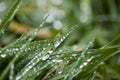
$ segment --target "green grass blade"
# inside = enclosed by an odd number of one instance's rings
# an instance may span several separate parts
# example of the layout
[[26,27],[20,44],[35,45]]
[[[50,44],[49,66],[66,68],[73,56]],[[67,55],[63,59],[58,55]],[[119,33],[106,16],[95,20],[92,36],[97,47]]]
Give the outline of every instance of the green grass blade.
[[[21,79],[25,79],[28,77],[23,75],[26,75],[24,74],[29,75],[32,69],[33,68],[35,68],[33,67],[39,63],[37,62],[40,62],[44,56],[49,55],[49,57],[51,53],[52,54],[63,42],[71,33],[71,31],[72,33],[74,29],[77,29],[75,28],[79,26],[75,26],[69,30],[66,34],[61,35],[57,35],[54,40],[50,42],[50,41],[47,43],[45,44],[48,44],[42,48],[46,47],[45,48],[47,49],[42,51],[41,52],[41,53],[35,56],[24,68],[20,71],[16,77],[17,80],[17,78]],[[33,74],[40,72],[39,71],[39,69],[38,71]],[[29,68],[29,70],[25,70],[28,69]],[[19,77],[20,76],[22,77]]]
[[[105,49],[101,49],[96,51],[91,54],[93,56],[91,60],[89,60],[91,61],[87,63],[87,65],[81,68],[80,69],[76,75],[74,75],[74,78],[75,80],[79,78],[80,79],[84,78],[86,75],[94,71],[101,63],[102,62],[109,58],[110,57],[118,53],[120,53],[119,47],[113,47],[111,48]],[[81,70],[82,68],[82,72]]]
[[120,39],[120,35],[117,36],[117,37],[110,42],[105,45],[102,47],[100,48],[103,49],[104,49],[108,47],[116,42]]
[[[7,25],[12,19],[16,13],[19,9],[21,5],[21,1],[23,0],[16,0],[14,4],[9,11],[6,16],[3,20],[0,25],[0,33],[1,31],[0,35],[1,35],[6,28],[5,28]],[[3,30],[1,30],[1,29],[2,29]]]
[[85,56],[86,56],[88,51],[93,45],[93,43],[94,39],[91,41],[90,42],[87,47],[81,54],[73,67],[65,78],[65,80],[72,80],[74,76],[74,75],[79,67],[79,66],[82,62],[83,61],[84,61]]

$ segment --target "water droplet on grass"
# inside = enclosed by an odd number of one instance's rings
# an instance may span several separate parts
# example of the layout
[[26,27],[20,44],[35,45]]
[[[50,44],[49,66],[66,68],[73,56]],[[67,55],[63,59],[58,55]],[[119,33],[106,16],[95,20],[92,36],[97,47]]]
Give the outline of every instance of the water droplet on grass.
[[84,65],[80,65],[79,69],[80,67],[80,69],[83,68]]
[[71,59],[74,57],[70,56],[70,60]]
[[63,61],[64,60],[59,60],[56,59],[52,61],[54,62],[58,62],[58,63]]
[[72,54],[73,57],[77,56],[77,54]]
[[43,48],[44,51],[46,48]]
[[58,74],[61,74],[62,72],[63,71],[59,71]]
[[61,57],[59,56],[61,55],[56,55],[57,58]]
[[86,61],[89,62],[94,58],[94,57],[93,56]]
[[35,68],[37,67],[33,68],[33,72],[34,71],[38,70]]
[[42,61],[43,59],[44,61],[48,59],[50,56],[51,55],[46,55],[42,57]]
[[47,45],[50,46],[50,44]]
[[62,50],[59,50],[59,52],[62,52]]
[[51,49],[49,52],[50,54],[54,52],[52,51]]
[[18,51],[20,49],[16,48],[13,48],[12,51]]
[[88,64],[94,57],[92,57],[88,59],[87,58],[86,63],[85,61],[82,65],[81,64],[79,68],[82,68]]
[[89,62],[84,62],[83,64],[85,67],[88,63]]
[[1,54],[1,57],[4,58],[6,57],[6,54]]
[[20,80],[21,76],[22,75],[20,75],[16,77],[16,80]]
[[5,29],[2,29],[1,32],[1,34],[5,34]]
[[55,47],[58,47],[60,44],[59,40],[58,42],[57,40],[54,44]]

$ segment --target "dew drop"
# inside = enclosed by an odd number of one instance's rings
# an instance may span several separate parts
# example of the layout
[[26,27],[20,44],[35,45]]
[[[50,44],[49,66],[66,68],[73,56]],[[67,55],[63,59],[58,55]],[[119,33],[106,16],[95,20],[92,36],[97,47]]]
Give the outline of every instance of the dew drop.
[[2,28],[1,33],[4,34],[5,32],[4,28],[3,30]]
[[63,71],[59,71],[58,74],[61,74],[62,72]]
[[54,52],[52,51],[51,49],[49,52],[50,54]]
[[70,60],[71,59],[74,57],[70,56]]
[[51,55],[46,55],[42,57],[42,60],[47,60],[50,56]]
[[59,50],[59,52],[62,52],[62,50]]
[[[30,49],[32,48],[28,48],[28,51],[32,50]],[[34,47],[33,46],[33,48],[34,48]]]
[[1,57],[4,58],[6,57],[6,54],[1,54]]
[[62,37],[61,42],[64,40]]
[[56,55],[57,58],[61,56],[57,55]]
[[57,40],[54,44],[55,47],[58,47],[60,44],[59,40],[58,42]]
[[92,57],[88,59],[87,62],[89,62],[95,57]]
[[46,48],[43,48],[44,51]]
[[40,53],[38,52],[34,53],[37,55]]
[[50,44],[47,45],[50,46]]
[[84,58],[86,56],[83,54],[81,54],[81,57]]
[[76,46],[75,44],[73,47],[73,50],[77,50],[78,48],[77,44]]
[[79,61],[81,58],[76,59]]
[[89,62],[84,62],[83,64],[85,67],[88,63]]
[[33,72],[34,71],[38,70],[35,68],[37,67],[33,68]]
[[16,48],[14,49],[17,51],[20,49]]
[[28,67],[28,69],[29,71],[32,67],[32,65]]
[[16,77],[16,80],[20,80],[21,76],[22,75],[20,75]]
[[64,39],[67,37],[63,36],[63,40]]
[[69,63],[69,61],[66,62]]
[[84,65],[80,65],[79,69],[80,67],[80,69],[83,68]]
[[87,54],[91,54],[93,52],[88,51],[90,52],[87,52]]
[[59,62],[57,63],[64,61],[62,60],[53,60],[53,62]]
[[77,54],[72,54],[73,57],[77,56]]

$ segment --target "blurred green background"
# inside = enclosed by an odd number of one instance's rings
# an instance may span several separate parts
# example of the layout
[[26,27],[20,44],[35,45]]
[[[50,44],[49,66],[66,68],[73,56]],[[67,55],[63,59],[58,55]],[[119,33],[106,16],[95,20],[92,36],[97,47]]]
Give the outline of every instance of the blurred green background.
[[[67,39],[67,41],[66,45],[73,45],[74,49],[78,49],[80,50],[84,48],[85,48],[88,43],[92,38],[92,37],[96,36],[94,48],[98,48],[104,45],[109,42],[113,39],[118,35],[120,34],[120,0],[25,0],[21,3],[23,3],[22,7],[15,16],[7,31],[4,35],[0,42],[0,46],[2,47],[14,41],[24,33],[26,32],[27,34],[27,30],[33,31],[36,27],[38,27],[41,22],[45,16],[49,14],[49,16],[46,21],[46,23],[44,27],[36,37],[36,40],[46,39],[50,39],[54,37],[57,33],[61,32],[62,33],[66,32],[68,29],[74,25],[79,24],[79,29],[75,32],[72,35],[72,36]],[[110,77],[111,80],[113,80],[120,79],[120,55],[118,54],[106,61],[107,66],[106,67],[108,74],[108,78]],[[15,0],[0,0],[0,24],[2,20],[12,6],[11,6]],[[115,45],[119,45],[120,41],[119,41],[115,43]]]
[[[27,1],[23,1],[23,5],[24,4],[20,9],[14,18],[14,22],[10,25],[14,27],[9,27],[9,33],[6,33],[6,37],[8,34],[10,38],[7,38],[10,40],[3,40],[3,43],[2,41],[1,45],[5,45],[15,40],[16,36],[18,37],[27,30],[23,30],[25,29],[33,29],[39,26],[40,22],[42,21],[45,16],[49,14],[49,16],[46,21],[45,29],[43,29],[44,34],[38,37],[38,39],[41,39],[52,38],[59,32],[64,32],[74,25],[78,24],[80,25],[79,27],[80,29],[73,34],[69,41],[73,42],[70,44],[78,43],[84,45],[86,45],[86,42],[90,40],[88,39],[91,39],[91,36],[96,36],[96,40],[97,47],[99,47],[105,44],[111,40],[120,33],[119,21],[119,15],[120,1],[118,0],[75,0],[34,0],[35,1],[31,0]],[[15,0],[1,0],[0,3],[0,13],[1,21],[4,16],[9,10],[11,6]],[[15,29],[19,29],[21,31],[19,31]],[[22,25],[22,30],[21,28]]]

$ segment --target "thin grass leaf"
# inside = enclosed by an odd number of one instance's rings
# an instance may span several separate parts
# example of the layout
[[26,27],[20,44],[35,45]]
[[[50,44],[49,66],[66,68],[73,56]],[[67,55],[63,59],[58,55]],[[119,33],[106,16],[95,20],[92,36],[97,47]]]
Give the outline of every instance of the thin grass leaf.
[[105,45],[102,47],[100,48],[103,49],[104,49],[108,47],[116,42],[120,39],[120,35],[117,36],[117,37],[110,42]]
[[22,48],[15,56],[12,60],[13,61],[10,61],[8,65],[2,73],[0,77],[1,80],[3,80],[8,73],[11,65],[14,63],[15,63],[16,59],[17,61],[19,57],[20,56],[24,49],[26,49],[26,47],[28,44],[32,39],[31,38],[25,43],[27,44],[25,44],[20,48]]
[[[21,47],[19,46],[19,48],[15,48],[15,49],[14,48],[11,48],[11,47],[20,44],[26,43],[26,40],[27,40],[27,42],[29,42],[32,41],[38,32],[41,29],[41,27],[43,27],[44,24],[46,19],[47,19],[48,16],[47,17],[45,17],[45,19],[42,21],[41,25],[33,32],[30,35],[27,36],[25,36],[24,35],[18,39],[17,41],[1,49],[1,52],[0,53],[1,55],[3,55],[2,53],[4,53],[4,55],[6,55],[7,58],[7,55],[10,55],[9,53],[16,53],[21,50],[20,49],[23,45],[21,45]],[[12,55],[16,55],[16,54],[12,54]],[[17,49],[17,52],[16,51],[15,49]],[[10,47],[11,49],[9,49]],[[13,52],[15,50],[15,52]],[[6,51],[7,53],[5,53]],[[10,50],[13,50],[13,51]],[[5,60],[5,57],[4,57]],[[28,40],[27,40],[28,39]],[[29,43],[28,43],[29,44]],[[14,50],[13,50],[14,49]],[[7,52],[8,51],[8,52]],[[9,51],[10,51],[10,52]],[[1,63],[1,62],[0,62]]]
[[30,42],[31,42],[39,30],[43,25],[44,24],[47,17],[46,17],[42,24],[40,25],[39,29],[35,29],[37,30],[31,34],[30,37],[26,43],[27,44],[25,44],[21,47],[22,49],[17,53],[13,59],[8,65],[7,67],[3,72],[0,77],[0,79],[4,79],[4,78],[8,72],[10,67],[10,64],[11,66],[14,62],[15,64],[15,62],[19,57],[24,50],[25,48],[26,50],[26,48],[29,43]]
[[[76,80],[77,79],[81,79],[85,77],[85,75],[86,75],[92,72],[99,66],[100,66],[100,63],[104,61],[110,57],[118,53],[120,53],[119,47],[112,47],[114,48],[102,49],[98,50],[92,53],[93,58],[90,60],[91,61],[86,64],[88,65],[84,67],[79,70],[77,74],[75,74],[74,79]],[[81,69],[82,69],[82,70],[81,71]]]
[[4,32],[8,24],[9,22],[10,24],[10,22],[19,9],[21,5],[21,1],[23,0],[16,0],[14,4],[9,11],[6,16],[2,21],[0,25],[0,39],[1,37],[1,36]]
[[[52,52],[54,52],[54,50],[56,50],[59,47],[59,45],[61,45],[63,41],[70,35],[70,33],[74,30],[75,27],[72,28],[68,33],[62,36],[60,35],[60,36],[55,37],[55,39],[52,42],[47,43],[48,45],[45,46],[45,48],[46,50],[44,50],[39,54],[34,57],[32,60],[24,67],[23,70],[20,71],[20,73],[16,77],[17,80],[19,76],[19,80],[21,78],[21,79],[26,79],[28,77],[24,76],[26,74],[26,75],[29,75],[29,72],[31,72],[31,70],[35,65],[42,60],[42,58],[44,58],[44,56],[46,56],[49,55],[50,56],[50,54],[52,54]],[[38,72],[41,71],[41,67],[40,70],[37,71],[36,73]],[[59,41],[59,42],[56,42],[56,41]],[[30,69],[28,70],[28,68]],[[46,59],[45,59],[46,60]],[[47,65],[47,64],[46,64]],[[30,67],[31,66],[31,67]],[[26,69],[27,69],[27,70]],[[35,73],[34,74],[35,74]],[[35,76],[35,75],[34,76]]]
[[94,39],[91,41],[90,42],[87,47],[81,54],[75,64],[75,66],[73,66],[73,67],[65,78],[65,80],[72,80],[74,76],[74,75],[82,62],[84,59],[86,54],[93,44]]

